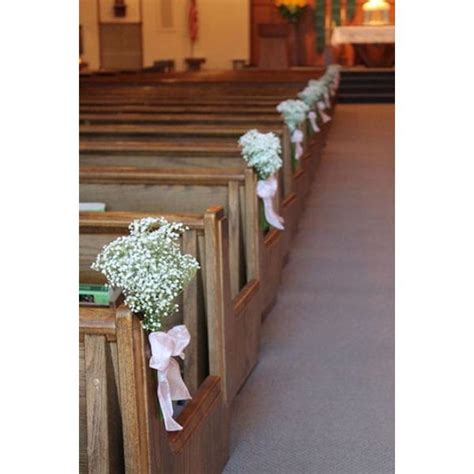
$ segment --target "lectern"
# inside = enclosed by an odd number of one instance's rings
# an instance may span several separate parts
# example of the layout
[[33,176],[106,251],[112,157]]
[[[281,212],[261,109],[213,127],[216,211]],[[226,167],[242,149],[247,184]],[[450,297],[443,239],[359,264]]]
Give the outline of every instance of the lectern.
[[262,23],[258,25],[259,47],[259,56],[258,67],[262,69],[288,69],[290,65],[290,51],[288,38],[290,33],[289,26],[288,24],[278,24]]

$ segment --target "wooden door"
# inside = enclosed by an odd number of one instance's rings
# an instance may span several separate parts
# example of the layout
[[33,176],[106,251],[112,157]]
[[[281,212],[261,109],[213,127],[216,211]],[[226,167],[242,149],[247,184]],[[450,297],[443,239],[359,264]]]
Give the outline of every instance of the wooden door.
[[142,69],[142,29],[140,23],[117,24],[107,23],[100,24],[100,43],[101,69],[113,69],[115,70]]

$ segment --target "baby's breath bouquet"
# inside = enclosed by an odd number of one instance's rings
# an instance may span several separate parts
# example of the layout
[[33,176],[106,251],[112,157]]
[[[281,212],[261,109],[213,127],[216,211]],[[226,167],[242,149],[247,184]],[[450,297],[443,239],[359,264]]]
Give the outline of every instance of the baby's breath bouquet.
[[162,320],[179,310],[175,300],[199,269],[199,264],[193,256],[182,254],[178,242],[180,236],[186,229],[182,223],[170,223],[164,219],[150,217],[133,221],[129,226],[130,235],[120,237],[110,243],[103,248],[92,265],[93,269],[99,271],[105,275],[110,286],[122,289],[125,298],[125,302],[132,312],[142,314],[144,318],[142,325],[147,331],[158,331],[162,326]]
[[307,115],[308,119],[308,133],[310,134],[321,131],[317,124],[317,113],[316,113],[318,101],[324,96],[324,88],[322,84],[318,83],[313,86],[307,85],[302,91],[298,93],[298,97],[307,105],[310,110]]
[[342,68],[342,66],[338,64],[332,64],[328,66],[326,70],[325,75],[331,78],[335,78],[339,76]]
[[274,133],[260,133],[257,129],[252,129],[241,136],[238,143],[242,150],[242,157],[247,162],[248,166],[254,169],[258,179],[256,193],[261,200],[259,204],[260,224],[261,228],[264,232],[269,231],[269,224],[280,230],[284,229],[284,223],[282,218],[278,215],[273,207],[273,200],[276,194],[278,186],[278,182],[275,176],[276,172],[280,169],[283,163],[281,157],[281,145],[280,140]]
[[327,86],[318,80],[310,80],[306,88],[298,94],[298,97],[306,103],[310,108],[314,108],[318,101],[324,99],[324,95],[327,90]]
[[291,134],[292,150],[292,166],[295,171],[297,167],[297,163],[303,154],[303,149],[302,145],[304,137],[304,133],[300,130],[300,126],[304,124],[308,113],[310,109],[306,103],[298,99],[296,100],[291,99],[281,102],[277,107],[277,111],[281,113],[286,124]]
[[337,64],[333,64],[328,66],[325,73],[321,78],[320,81],[328,87],[335,87],[337,88],[339,84],[340,76],[341,66]]
[[254,169],[259,180],[264,180],[270,177],[280,169],[283,163],[280,157],[281,153],[281,146],[280,139],[273,133],[260,133],[257,129],[252,129],[241,136],[238,143],[242,150],[243,159],[247,162],[248,166]]
[[283,17],[291,22],[297,22],[304,10],[307,6],[309,0],[274,0],[274,3]]
[[310,110],[307,104],[301,100],[294,100],[290,99],[282,102],[277,106],[277,111],[283,115],[284,120],[290,131],[290,132],[294,132],[303,121],[305,120],[307,112]]

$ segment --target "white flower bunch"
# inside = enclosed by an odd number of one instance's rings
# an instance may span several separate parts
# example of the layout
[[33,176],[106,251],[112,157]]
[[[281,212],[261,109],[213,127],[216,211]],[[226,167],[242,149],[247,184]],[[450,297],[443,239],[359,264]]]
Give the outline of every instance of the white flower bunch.
[[277,111],[281,113],[283,116],[286,124],[290,130],[290,132],[294,132],[299,125],[306,119],[306,115],[310,110],[307,104],[301,100],[290,100],[292,99],[281,102],[277,107]]
[[308,109],[314,109],[315,105],[319,100],[323,99],[326,88],[323,84],[318,81],[314,80],[310,80],[307,87],[305,87],[302,91],[298,93],[298,97],[310,108]]
[[265,180],[271,176],[280,169],[283,163],[280,157],[281,153],[281,145],[280,140],[273,132],[265,133],[260,133],[257,129],[252,129],[241,136],[238,142],[242,150],[243,159],[247,162],[248,166],[254,168],[259,180]]
[[328,66],[325,73],[321,78],[321,79],[325,84],[329,84],[335,82],[337,78],[338,78],[340,74],[341,66],[337,64],[333,64],[329,66]]
[[343,67],[339,64],[332,64],[328,66],[326,72],[330,75],[335,75],[339,74],[342,68]]
[[193,277],[199,268],[199,264],[193,256],[182,254],[178,242],[180,236],[187,229],[182,223],[170,223],[162,218],[148,218],[133,221],[129,226],[130,235],[120,237],[110,243],[103,248],[92,265],[92,269],[99,271],[105,275],[110,286],[121,288],[125,297],[125,302],[132,312],[144,314],[143,328],[149,331],[155,331],[160,329],[162,325],[162,320],[178,310],[178,306],[175,301],[177,297]]

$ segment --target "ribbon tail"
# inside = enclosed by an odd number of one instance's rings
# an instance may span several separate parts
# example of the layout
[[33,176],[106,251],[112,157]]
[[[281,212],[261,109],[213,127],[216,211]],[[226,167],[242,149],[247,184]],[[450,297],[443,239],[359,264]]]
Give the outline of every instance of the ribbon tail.
[[324,112],[322,110],[321,115],[322,119],[324,123],[329,123],[327,122],[331,121],[331,117]]
[[159,401],[163,416],[165,427],[167,431],[179,431],[184,428],[173,419],[173,410],[171,394],[170,386],[166,376],[161,378],[159,373],[159,380],[157,393]]
[[330,94],[326,92],[324,96],[327,109],[328,107],[329,109],[331,104],[330,101]]
[[331,117],[327,114],[326,114],[322,108],[319,108],[319,110],[321,117],[323,121],[323,123],[327,123],[327,122],[331,121]]
[[276,228],[280,230],[284,230],[283,222],[284,222],[283,218],[278,215],[274,210],[273,205],[273,201],[272,197],[263,197],[264,209],[265,217],[269,224]]
[[312,128],[315,133],[320,132],[320,130],[317,124],[316,119],[314,115],[310,115],[309,118]]
[[294,144],[296,145],[295,152],[295,157],[298,161],[300,159],[303,153],[303,149],[301,143],[299,141]]
[[170,395],[172,400],[184,400],[192,398],[182,378],[179,365],[177,361],[171,358],[170,364],[168,370],[168,379]]

